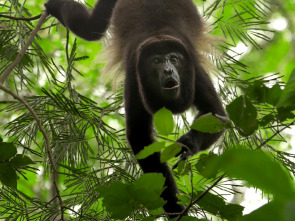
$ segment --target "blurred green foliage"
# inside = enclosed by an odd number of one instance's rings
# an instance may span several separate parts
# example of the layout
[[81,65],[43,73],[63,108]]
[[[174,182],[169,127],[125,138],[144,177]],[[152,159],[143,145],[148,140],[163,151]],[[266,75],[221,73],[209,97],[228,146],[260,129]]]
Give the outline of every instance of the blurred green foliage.
[[[182,203],[190,208],[189,216],[184,216],[180,220],[252,220],[294,221],[294,151],[291,146],[291,135],[284,132],[294,123],[295,29],[295,4],[293,0],[226,0],[195,0],[199,10],[211,26],[213,33],[226,41],[218,47],[219,51],[212,60],[220,74],[213,79],[228,113],[228,119],[221,119],[225,124],[209,114],[195,122],[191,128],[204,132],[214,132],[226,129],[219,143],[210,149],[179,163],[174,175],[180,191],[179,198]],[[63,200],[65,220],[154,220],[160,217],[166,219],[161,208],[163,201],[160,197],[164,181],[160,174],[142,175],[125,137],[122,87],[114,92],[100,77],[105,61],[101,56],[104,47],[102,42],[87,42],[77,38],[71,32],[67,40],[67,30],[53,18],[49,16],[23,58],[3,85],[23,97],[36,113],[49,137],[54,160],[58,169],[58,186]],[[59,220],[61,216],[60,206],[52,182],[51,167],[41,134],[35,120],[22,104],[0,91],[0,188],[0,220]],[[42,13],[44,1],[15,1],[0,1],[0,77],[17,56],[36,24],[37,19],[27,21],[14,19],[14,17],[32,17]],[[181,147],[173,142],[190,128],[190,114],[173,117],[170,111],[165,108],[154,116],[158,141],[146,148],[135,157],[141,159],[162,150],[161,160],[172,165],[178,160],[174,158],[179,152]],[[243,214],[243,207],[237,202],[230,202],[226,196],[244,195],[236,189],[236,179],[242,180],[243,186],[261,189],[270,202],[249,214]],[[86,2],[89,8],[95,4],[96,0]]]

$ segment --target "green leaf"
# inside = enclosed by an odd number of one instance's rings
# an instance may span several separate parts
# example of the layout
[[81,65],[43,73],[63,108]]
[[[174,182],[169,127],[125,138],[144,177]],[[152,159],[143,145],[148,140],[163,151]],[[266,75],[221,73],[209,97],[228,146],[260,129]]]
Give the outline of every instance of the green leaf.
[[185,205],[186,203],[188,205],[191,201],[191,197],[190,197],[187,195],[177,195],[177,198],[182,202],[180,203]]
[[258,81],[255,81],[251,84],[245,89],[244,90],[245,94],[252,99],[260,103],[264,103],[266,100],[268,89],[261,80],[256,80]]
[[[195,217],[185,216],[184,216],[179,220],[182,221],[207,221],[204,219],[199,219]],[[178,218],[174,218],[172,219],[170,220],[173,221],[174,221]]]
[[143,147],[145,148],[136,155],[136,159],[144,159],[156,152],[160,152],[165,146],[165,142],[155,142],[150,145],[145,147]]
[[167,147],[162,151],[160,159],[162,163],[167,161],[173,157],[175,157],[181,150],[182,149],[180,145],[176,143],[173,144]]
[[223,154],[209,164],[207,172],[210,176],[211,173],[216,173],[216,171],[220,169],[224,171],[228,176],[233,177],[247,181],[249,184],[259,188],[269,193],[273,194],[278,198],[289,199],[294,196],[294,189],[292,185],[289,177],[278,163],[269,158],[265,153],[260,150],[255,151],[242,148],[237,149],[229,149],[225,150]]
[[[224,200],[220,197],[209,192],[207,193],[206,193],[204,197],[199,201],[197,203],[201,208],[211,213],[211,214],[218,215],[225,219],[232,220],[241,217],[244,207],[240,206],[241,205],[230,204],[226,204]],[[203,193],[198,191],[197,196],[199,196]]]
[[140,220],[142,221],[154,221],[156,219],[153,217],[146,217],[142,219]]
[[163,108],[156,112],[153,117],[155,126],[158,133],[166,136],[172,133],[174,129],[174,125],[173,116],[172,112],[164,107]]
[[295,117],[295,115],[292,113],[293,109],[292,107],[279,107],[277,108],[278,114],[278,119],[282,122],[288,119],[291,119]]
[[16,156],[12,158],[9,162],[12,166],[17,167],[22,167],[26,166],[30,164],[34,164],[34,162],[27,156],[25,156],[21,154],[17,154]]
[[108,187],[104,188],[100,191],[99,191],[102,197],[104,197],[103,201],[103,205],[105,206],[107,211],[110,213],[113,218],[122,219],[126,218],[132,211],[134,207],[133,206],[133,202],[130,193],[133,191],[130,191],[131,185],[129,184],[124,184],[118,181],[111,183]]
[[0,135],[0,143],[4,142],[3,141],[2,137]]
[[164,189],[165,179],[163,175],[159,173],[149,173],[142,175],[134,184],[133,192],[132,194],[134,198],[134,200],[140,204],[144,205],[147,209],[153,210],[162,207],[165,203],[165,202],[160,196]]
[[242,221],[260,221],[264,220],[271,221],[287,221],[284,216],[284,208],[282,203],[275,202],[271,202],[267,204],[254,211],[248,215],[245,216],[240,219]]
[[212,115],[212,113],[208,113],[208,114],[203,115],[195,121],[191,127],[191,129],[192,129],[205,133],[217,133],[225,129],[225,124],[222,123],[219,119]]
[[273,87],[268,89],[268,93],[266,98],[266,102],[272,105],[276,106],[278,103],[281,97],[282,93],[283,90],[281,88],[279,84],[275,84]]
[[7,160],[16,155],[17,151],[16,147],[11,143],[7,143],[4,142],[0,143],[0,161],[4,161]]
[[294,69],[287,83],[285,88],[282,93],[281,99],[279,100],[278,107],[284,107],[282,106],[292,107],[294,111],[295,107],[295,73],[295,69]]
[[[219,214],[220,209],[224,206],[225,206],[225,204],[224,200],[216,195],[213,194],[209,192],[207,193],[206,193],[202,199],[197,202],[198,205],[203,209],[211,213],[211,214],[215,214],[215,215]],[[197,197],[198,197],[204,192],[199,192],[199,190],[197,193]]]
[[98,191],[103,198],[103,204],[106,208],[107,211],[111,214],[112,218],[123,219],[127,217],[134,210],[139,208],[143,206],[151,210],[153,210],[161,207],[166,203],[160,196],[164,189],[165,178],[162,174],[158,173],[148,173],[143,175],[133,184],[124,184],[117,181],[112,183],[107,187],[102,188],[98,188]]
[[16,189],[17,189],[17,177],[15,169],[10,165],[6,163],[0,163],[0,180],[3,185]]
[[271,122],[274,121],[275,118],[273,114],[269,114],[265,116],[259,121],[259,125],[261,126],[265,126]]
[[195,167],[199,173],[203,176],[207,178],[215,178],[217,174],[217,170],[215,174],[210,174],[210,176],[208,176],[207,170],[208,164],[210,167],[210,163],[218,158],[219,157],[215,154],[213,153],[205,154],[207,153],[202,153],[199,157],[198,163],[194,165],[196,166]]
[[228,204],[223,207],[220,212],[220,216],[228,220],[236,220],[242,217],[243,213],[244,207],[236,204]]
[[188,162],[184,160],[183,160],[181,161],[180,161],[177,167],[178,171],[178,174],[182,176],[183,176],[189,173],[190,166]]
[[285,216],[287,221],[294,221],[295,219],[295,200],[291,200],[293,201],[288,201],[285,206],[284,213]]
[[254,100],[259,103],[268,103],[275,106],[279,102],[282,92],[282,90],[279,84],[275,84],[272,88],[269,88],[265,86],[263,81],[259,80],[255,81],[245,89],[243,89],[243,90],[248,97]]
[[257,111],[254,105],[253,105],[249,99],[244,96],[240,96],[233,101],[228,105],[227,104],[226,109],[228,113],[231,120],[233,121],[237,128],[240,134],[244,136],[248,136],[254,133],[254,132],[258,127],[257,115]]

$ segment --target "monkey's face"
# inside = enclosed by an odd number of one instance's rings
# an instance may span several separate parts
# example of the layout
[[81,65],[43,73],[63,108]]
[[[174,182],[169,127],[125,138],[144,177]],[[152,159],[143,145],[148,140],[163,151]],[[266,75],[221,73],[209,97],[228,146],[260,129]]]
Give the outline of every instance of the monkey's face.
[[166,48],[156,48],[150,49],[147,54],[146,51],[142,54],[139,66],[138,81],[141,95],[145,106],[147,110],[152,113],[163,107],[170,109],[173,113],[180,113],[187,109],[191,104],[193,96],[193,90],[194,80],[190,62],[186,54],[174,48]]
[[148,57],[146,59],[143,64],[145,72],[143,76],[151,87],[149,89],[157,91],[162,98],[166,100],[170,100],[172,101],[180,96],[181,84],[180,78],[184,75],[185,67],[185,60],[183,55],[179,52],[169,52],[171,53],[159,54],[152,54]]

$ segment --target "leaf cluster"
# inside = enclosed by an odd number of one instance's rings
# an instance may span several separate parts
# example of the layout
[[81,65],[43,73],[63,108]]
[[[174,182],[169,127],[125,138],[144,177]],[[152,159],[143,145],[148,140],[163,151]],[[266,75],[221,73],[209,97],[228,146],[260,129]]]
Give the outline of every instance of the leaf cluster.
[[[5,139],[0,141],[0,219],[11,220],[59,220],[63,212],[66,220],[142,220],[149,221],[164,217],[160,208],[164,203],[160,195],[163,190],[164,178],[159,174],[148,174],[141,176],[141,172],[126,142],[122,106],[123,94],[121,89],[115,93],[105,92],[101,95],[96,93],[102,86],[96,81],[101,67],[92,60],[97,52],[88,48],[100,49],[100,44],[95,45],[73,39],[71,34],[65,41],[61,34],[66,32],[61,26],[56,33],[56,20],[49,19],[4,85],[21,95],[38,116],[50,140],[50,146],[58,171],[58,185],[64,204],[61,211],[58,197],[52,186],[52,165],[47,162],[49,156],[35,120],[23,105],[1,93],[1,126],[0,131]],[[182,216],[181,220],[187,221],[200,220],[210,220],[213,215],[221,220],[271,220],[289,221],[294,220],[294,190],[292,177],[295,173],[294,154],[280,150],[280,143],[289,139],[281,132],[294,124],[294,71],[286,84],[282,83],[279,75],[244,78],[250,74],[249,69],[239,58],[240,54],[235,51],[234,47],[241,43],[251,48],[261,48],[260,40],[270,40],[270,32],[267,23],[273,5],[263,0],[216,0],[202,2],[203,14],[209,21],[213,21],[212,33],[226,39],[226,43],[219,46],[218,56],[211,58],[220,73],[217,79],[217,85],[228,114],[228,119],[222,119],[209,113],[201,117],[190,126],[185,117],[181,116],[185,129],[179,123],[175,124],[170,110],[162,109],[153,116],[159,140],[146,148],[135,157],[141,160],[156,152],[161,152],[161,162],[175,163],[175,157],[182,149],[172,138],[177,138],[187,129],[194,129],[204,133],[213,133],[226,130],[219,143],[210,151],[200,154],[180,163],[174,173],[180,192],[179,199],[189,210],[189,216]],[[32,2],[6,1],[0,4],[0,76],[4,73],[10,64],[14,61],[36,23],[31,14],[39,12],[43,2],[33,2],[37,6],[32,7]],[[248,215],[243,215],[243,206],[226,201],[224,195],[238,195],[234,182],[237,178],[247,185],[260,189],[269,196],[270,202]],[[14,19],[19,17],[27,20]]]

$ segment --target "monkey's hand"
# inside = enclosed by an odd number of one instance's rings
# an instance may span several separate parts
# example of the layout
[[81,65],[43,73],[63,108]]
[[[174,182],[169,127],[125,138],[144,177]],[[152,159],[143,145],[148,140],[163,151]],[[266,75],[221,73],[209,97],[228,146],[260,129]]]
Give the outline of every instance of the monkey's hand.
[[200,142],[196,133],[197,132],[192,130],[182,136],[177,140],[177,143],[179,143],[182,145],[182,149],[178,156],[180,156],[179,160],[173,165],[172,169],[175,169],[181,161],[185,160],[192,156],[200,151],[199,141]]
[[62,11],[65,10],[64,7],[65,3],[69,0],[48,0],[44,5],[46,9],[49,14],[55,17],[64,25],[64,23],[62,17]]

